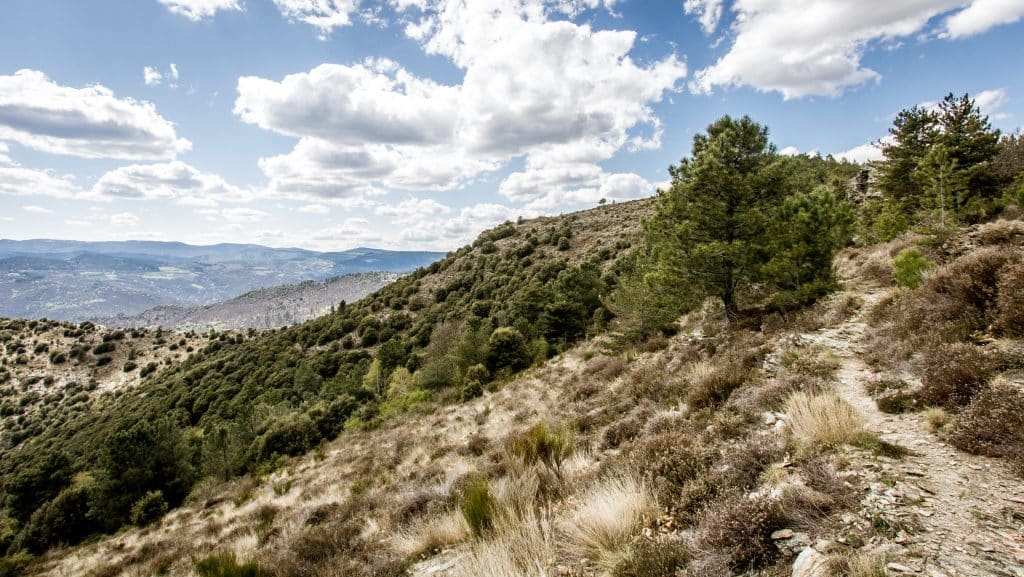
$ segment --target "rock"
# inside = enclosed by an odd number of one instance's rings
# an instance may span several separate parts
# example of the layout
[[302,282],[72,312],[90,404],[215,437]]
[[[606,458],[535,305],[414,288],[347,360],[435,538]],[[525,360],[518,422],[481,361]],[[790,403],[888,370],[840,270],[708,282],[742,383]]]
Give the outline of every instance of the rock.
[[790,529],[783,529],[775,531],[771,534],[771,540],[780,540],[789,539],[794,536],[794,532]]
[[798,555],[793,564],[792,571],[792,577],[829,577],[829,572],[826,557],[812,547],[807,547]]
[[899,563],[894,562],[886,563],[886,569],[892,571],[909,574],[917,572],[909,567],[908,567]]

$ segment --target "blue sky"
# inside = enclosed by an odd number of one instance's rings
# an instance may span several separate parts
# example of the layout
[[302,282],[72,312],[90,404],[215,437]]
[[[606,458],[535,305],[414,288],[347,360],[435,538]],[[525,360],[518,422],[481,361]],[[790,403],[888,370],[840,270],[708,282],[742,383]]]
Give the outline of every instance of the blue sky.
[[894,114],[903,107],[940,100],[946,92],[970,93],[999,129],[1012,132],[1024,123],[1024,79],[1021,73],[1024,0],[675,0],[101,0],[6,0],[0,26],[0,238],[149,239],[198,243],[241,242],[335,250],[361,246],[452,249],[471,240],[480,230],[519,215],[554,214],[594,206],[599,199],[624,200],[650,195],[667,180],[667,166],[688,154],[692,136],[722,114],[749,115],[768,126],[779,150],[843,155],[860,160],[878,155],[868,144],[885,135]]

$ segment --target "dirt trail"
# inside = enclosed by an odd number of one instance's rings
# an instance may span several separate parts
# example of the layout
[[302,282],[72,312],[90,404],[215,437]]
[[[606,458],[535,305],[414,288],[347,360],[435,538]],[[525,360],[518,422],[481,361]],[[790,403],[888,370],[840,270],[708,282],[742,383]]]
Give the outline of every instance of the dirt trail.
[[897,517],[919,520],[919,529],[902,536],[897,555],[901,568],[917,574],[939,577],[992,575],[1024,577],[1024,483],[998,461],[961,452],[943,442],[931,432],[919,414],[892,415],[881,412],[864,388],[874,373],[861,359],[867,326],[863,316],[885,295],[883,290],[870,290],[860,294],[865,301],[860,314],[838,326],[803,335],[804,340],[830,347],[842,362],[838,377],[838,392],[862,413],[867,428],[881,435],[884,440],[911,449],[913,455],[882,464],[897,481],[893,487],[876,487]]

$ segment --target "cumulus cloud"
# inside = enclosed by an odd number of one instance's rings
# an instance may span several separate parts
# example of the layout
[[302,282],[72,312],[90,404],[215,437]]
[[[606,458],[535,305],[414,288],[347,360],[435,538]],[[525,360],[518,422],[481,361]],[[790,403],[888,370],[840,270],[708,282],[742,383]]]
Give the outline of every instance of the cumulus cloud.
[[44,171],[14,166],[0,166],[0,195],[15,196],[48,196],[66,199],[79,198],[83,196],[83,192],[75,183],[71,176],[58,176],[49,171]]
[[961,5],[963,0],[905,0],[897,2],[878,0],[851,2],[844,0],[821,0],[811,3],[782,0],[736,0],[732,8],[736,15],[733,40],[728,52],[713,65],[698,72],[690,86],[693,90],[707,93],[717,86],[750,86],[762,91],[777,91],[787,99],[814,95],[837,96],[848,88],[880,79],[879,73],[862,65],[863,54],[876,42],[894,42],[923,31],[931,19]]
[[163,76],[155,67],[145,66],[143,72],[144,84],[148,86],[156,86],[162,83]]
[[160,3],[173,13],[183,16],[193,21],[198,21],[212,17],[219,11],[237,11],[243,9],[237,0],[159,0]]
[[376,60],[353,66],[323,64],[306,73],[288,75],[280,82],[254,77],[241,77],[238,82],[239,95],[234,110],[242,120],[287,135],[316,137],[338,144],[351,144],[363,142],[398,144],[449,141],[453,135],[457,118],[458,90],[415,77],[388,60]]
[[944,23],[944,37],[955,39],[966,37],[982,33],[996,26],[1017,22],[1024,14],[1024,0],[973,0],[963,9],[948,17]]
[[261,159],[260,166],[271,182],[270,189],[278,194],[319,198],[356,198],[379,192],[380,187],[414,190],[450,190],[504,166],[513,158],[524,157],[532,165],[597,163],[622,150],[659,146],[661,125],[651,107],[686,74],[686,66],[672,54],[640,66],[629,57],[637,35],[631,31],[598,31],[559,17],[600,6],[610,9],[614,3],[605,1],[480,0],[469,3],[453,0],[395,0],[391,5],[400,11],[417,11],[418,28],[406,30],[428,53],[443,56],[464,72],[461,84],[447,85],[416,76],[389,60],[372,60],[349,66],[328,63],[278,81],[245,76],[239,80],[235,112],[243,121],[301,139],[290,153]]
[[684,6],[684,10],[687,15],[695,16],[700,24],[705,34],[712,34],[717,28],[722,15],[724,0],[685,0]]
[[21,70],[12,75],[0,77],[0,140],[14,141],[24,146],[45,152],[92,158],[119,158],[135,160],[160,160],[174,158],[176,154],[190,149],[191,142],[177,137],[174,125],[158,114],[153,104],[148,102],[116,98],[111,90],[100,85],[93,85],[79,89],[58,85],[41,72],[32,70]]
[[273,0],[282,15],[290,20],[302,22],[314,27],[322,39],[326,39],[334,29],[350,25],[352,16],[356,11],[359,5],[359,0]]
[[6,165],[15,164],[13,160],[8,156],[9,148],[7,144],[1,141],[0,142],[0,165]]
[[832,156],[837,159],[860,163],[864,163],[872,161],[880,161],[884,159],[880,145],[875,142],[871,142],[854,147],[848,150],[835,153]]
[[174,199],[186,204],[214,204],[220,201],[247,201],[251,196],[247,191],[231,185],[218,175],[205,173],[181,161],[173,161],[168,163],[139,164],[124,166],[105,173],[94,185],[92,191],[95,196],[107,199]]
[[46,214],[51,214],[54,212],[47,208],[42,207],[33,205],[23,206],[23,210],[31,214],[37,214],[41,215]]

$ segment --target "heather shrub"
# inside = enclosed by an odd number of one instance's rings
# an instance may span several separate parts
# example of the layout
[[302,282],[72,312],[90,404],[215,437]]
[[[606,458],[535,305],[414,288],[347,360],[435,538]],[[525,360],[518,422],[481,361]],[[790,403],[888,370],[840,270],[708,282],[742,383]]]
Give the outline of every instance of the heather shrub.
[[771,538],[772,532],[785,527],[786,519],[783,511],[777,502],[765,496],[752,497],[736,491],[705,512],[698,529],[697,543],[699,548],[719,551],[728,555],[730,568],[736,572],[750,571],[764,566],[775,560],[780,552]]
[[963,450],[974,454],[1012,459],[1019,466],[1024,466],[1024,393],[1012,385],[1002,382],[998,382],[991,387],[978,393],[968,407],[954,419],[948,439],[953,445]]
[[706,446],[697,444],[693,438],[677,432],[669,432],[644,439],[636,445],[631,454],[631,459],[651,483],[659,502],[667,506],[673,502],[688,482],[698,477],[713,462],[714,452]]
[[677,571],[685,569],[693,557],[691,549],[685,542],[679,539],[668,539],[657,541],[642,539],[631,548],[630,555],[621,561],[615,567],[611,573],[612,577],[648,577],[676,575]]
[[996,301],[998,283],[1003,269],[1009,265],[1019,262],[1020,256],[1013,248],[999,247],[981,249],[964,256],[937,270],[927,283],[930,292],[951,297],[966,314],[976,315],[980,325],[984,327],[986,313],[993,309]]
[[1017,263],[1005,268],[1000,275],[997,286],[998,292],[994,328],[997,332],[1006,336],[1019,338],[1024,336],[1024,263]]
[[922,363],[922,385],[918,395],[923,404],[951,408],[957,408],[968,404],[976,393],[983,389],[992,373],[991,364],[978,347],[964,343],[949,343],[932,348],[925,352]]
[[692,367],[690,373],[691,386],[686,397],[687,404],[696,409],[719,406],[728,399],[732,392],[744,384],[751,375],[751,369],[743,364],[733,362],[726,357],[715,362],[697,362]]
[[892,274],[894,279],[898,285],[912,289],[918,288],[921,284],[925,272],[931,268],[931,264],[921,253],[919,249],[915,248],[905,248],[893,260],[893,267]]

